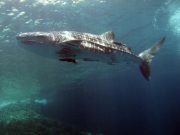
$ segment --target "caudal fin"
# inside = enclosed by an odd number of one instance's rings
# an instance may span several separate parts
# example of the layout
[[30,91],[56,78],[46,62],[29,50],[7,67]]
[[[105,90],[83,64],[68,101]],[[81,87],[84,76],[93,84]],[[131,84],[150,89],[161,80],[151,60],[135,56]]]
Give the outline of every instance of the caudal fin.
[[164,37],[159,41],[155,44],[155,45],[148,49],[142,52],[138,55],[142,60],[143,58],[143,61],[140,65],[140,70],[145,79],[148,80],[150,79],[151,71],[150,65],[152,61],[152,60],[158,52],[161,47],[165,41],[166,38]]

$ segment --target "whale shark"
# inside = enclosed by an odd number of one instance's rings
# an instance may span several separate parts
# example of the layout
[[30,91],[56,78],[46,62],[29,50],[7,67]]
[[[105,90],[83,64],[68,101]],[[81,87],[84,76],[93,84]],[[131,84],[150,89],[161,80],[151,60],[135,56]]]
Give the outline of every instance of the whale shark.
[[16,39],[24,43],[29,44],[35,43],[37,45],[50,46],[54,48],[55,52],[53,52],[53,53],[57,54],[57,58],[61,61],[77,64],[78,63],[82,60],[83,61],[91,62],[94,61],[99,62],[103,62],[107,63],[111,65],[117,64],[123,62],[131,62],[135,63],[139,65],[139,68],[143,76],[146,80],[150,80],[151,70],[151,66],[152,60],[154,57],[159,51],[159,50],[164,43],[166,38],[164,37],[163,37],[157,42],[154,45],[138,54],[134,54],[132,50],[123,43],[121,42],[117,42],[115,39],[115,33],[111,31],[106,32],[100,35],[90,34],[92,33],[87,33],[72,31],[51,31],[49,32],[31,32],[19,33],[16,37]]

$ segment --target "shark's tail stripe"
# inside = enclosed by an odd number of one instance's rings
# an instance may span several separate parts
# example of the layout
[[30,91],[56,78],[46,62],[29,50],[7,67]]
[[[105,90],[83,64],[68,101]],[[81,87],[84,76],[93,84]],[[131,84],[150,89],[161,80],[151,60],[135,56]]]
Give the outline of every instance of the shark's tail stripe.
[[142,60],[143,58],[143,61],[140,65],[140,70],[145,79],[148,80],[150,79],[151,71],[150,65],[152,61],[153,57],[155,57],[155,56],[165,41],[166,38],[164,37],[159,41],[155,44],[155,45],[148,49],[142,52],[138,55]]

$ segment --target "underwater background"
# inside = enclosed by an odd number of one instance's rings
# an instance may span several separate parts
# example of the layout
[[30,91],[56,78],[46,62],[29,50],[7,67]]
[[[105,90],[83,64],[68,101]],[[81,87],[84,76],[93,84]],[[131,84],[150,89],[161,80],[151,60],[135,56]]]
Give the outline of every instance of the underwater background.
[[[52,135],[119,135],[180,135],[180,0],[1,0],[0,3],[0,135]],[[125,63],[112,66],[104,63],[90,62],[84,62],[74,65],[69,63],[59,62],[58,59],[51,59],[34,53],[25,49],[20,43],[16,41],[16,35],[21,32],[44,31],[62,31],[64,30],[84,32],[95,34],[101,34],[107,31],[113,31],[116,35],[116,40],[125,43],[129,47],[137,54],[150,47],[163,36],[167,38],[165,44],[153,60],[151,81],[147,81],[142,77],[137,66]]]

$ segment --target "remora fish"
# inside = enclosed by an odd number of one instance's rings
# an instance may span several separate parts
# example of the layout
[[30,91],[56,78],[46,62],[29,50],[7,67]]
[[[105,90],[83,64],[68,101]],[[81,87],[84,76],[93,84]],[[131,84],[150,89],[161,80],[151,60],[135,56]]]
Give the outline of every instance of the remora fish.
[[104,33],[101,35],[95,35],[87,33],[76,32],[72,31],[54,31],[52,32],[33,32],[21,33],[16,36],[17,40],[19,40],[25,43],[39,43],[44,45],[48,45],[52,46],[58,50],[58,51],[54,53],[57,53],[60,61],[64,61],[68,62],[77,63],[77,60],[92,61],[98,61],[105,62],[111,64],[115,64],[124,61],[130,61],[138,64],[141,72],[145,79],[149,81],[151,72],[150,65],[152,61],[152,58],[156,55],[160,48],[163,44],[165,40],[165,36],[153,46],[137,55],[136,55],[131,51],[132,50],[122,43],[118,42],[115,41],[115,34],[112,32],[108,32]]

